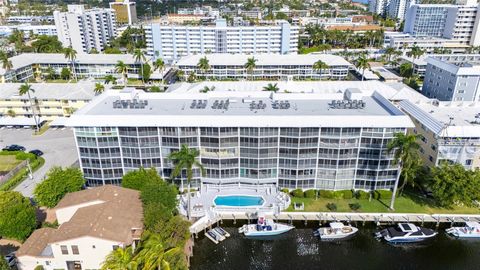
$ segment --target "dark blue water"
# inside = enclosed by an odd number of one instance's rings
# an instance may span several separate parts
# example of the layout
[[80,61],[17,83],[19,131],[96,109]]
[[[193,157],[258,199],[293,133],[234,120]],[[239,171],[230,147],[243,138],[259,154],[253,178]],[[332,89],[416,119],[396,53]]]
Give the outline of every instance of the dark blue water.
[[305,227],[303,223],[294,224],[296,229],[274,240],[257,240],[247,239],[237,233],[237,227],[242,225],[238,222],[235,227],[225,228],[233,235],[217,245],[208,239],[200,237],[196,242],[191,268],[195,270],[204,269],[212,270],[243,269],[388,269],[480,269],[480,241],[470,240],[457,240],[447,237],[441,229],[440,234],[434,239],[423,244],[395,246],[374,239],[373,234],[377,229],[372,225],[364,227],[360,224],[356,225],[361,229],[353,239],[341,242],[322,242],[317,238],[313,236],[313,227]]

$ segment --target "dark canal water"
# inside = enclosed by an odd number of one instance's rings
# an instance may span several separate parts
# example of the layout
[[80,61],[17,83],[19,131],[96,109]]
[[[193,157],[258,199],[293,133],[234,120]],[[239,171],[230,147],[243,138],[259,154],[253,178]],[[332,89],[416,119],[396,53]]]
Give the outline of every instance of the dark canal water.
[[[241,223],[223,225],[232,236],[217,245],[204,237],[198,237],[194,249],[194,255],[191,262],[191,269],[195,270],[206,269],[210,270],[251,269],[389,269],[480,269],[480,240],[457,240],[447,237],[441,228],[436,238],[426,243],[411,245],[394,246],[374,239],[373,234],[377,229],[372,225],[356,224],[360,230],[354,238],[341,242],[322,242],[317,238],[313,236],[313,221],[312,227],[306,226],[302,223],[295,223],[296,229],[273,240],[257,240],[247,239],[236,232]],[[434,227],[434,225],[425,225],[425,227]]]

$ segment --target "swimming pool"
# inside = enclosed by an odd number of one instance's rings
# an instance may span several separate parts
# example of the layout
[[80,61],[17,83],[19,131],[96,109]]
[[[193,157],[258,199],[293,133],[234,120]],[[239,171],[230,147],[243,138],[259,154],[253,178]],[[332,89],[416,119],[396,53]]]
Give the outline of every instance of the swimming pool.
[[220,206],[242,207],[251,206],[260,206],[264,204],[264,200],[262,197],[258,196],[235,195],[229,195],[227,196],[217,196],[214,200],[215,205]]

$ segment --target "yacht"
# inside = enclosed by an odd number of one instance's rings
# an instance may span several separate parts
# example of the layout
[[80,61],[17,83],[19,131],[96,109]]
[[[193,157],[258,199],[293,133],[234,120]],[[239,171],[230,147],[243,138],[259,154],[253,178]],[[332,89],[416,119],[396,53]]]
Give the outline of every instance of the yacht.
[[339,222],[331,222],[333,223],[329,223],[329,227],[322,227],[318,229],[314,234],[319,236],[321,240],[340,240],[348,238],[352,236],[356,233],[357,233],[358,229],[352,226],[348,225],[344,225],[343,223]]
[[287,232],[293,229],[295,227],[290,225],[281,223],[275,223],[272,219],[268,219],[262,216],[257,219],[258,220],[256,224],[246,224],[239,228],[239,233],[243,233],[247,237],[263,237],[274,236],[282,234]]
[[461,227],[452,227],[446,230],[447,234],[448,234],[457,238],[480,238],[480,223],[478,222],[465,222],[465,226]]
[[420,227],[414,224],[410,223],[400,223],[394,227],[390,227],[376,233],[377,238],[384,238],[388,242],[396,244],[403,243],[414,243],[423,241],[430,238],[434,237],[438,233],[431,229]]

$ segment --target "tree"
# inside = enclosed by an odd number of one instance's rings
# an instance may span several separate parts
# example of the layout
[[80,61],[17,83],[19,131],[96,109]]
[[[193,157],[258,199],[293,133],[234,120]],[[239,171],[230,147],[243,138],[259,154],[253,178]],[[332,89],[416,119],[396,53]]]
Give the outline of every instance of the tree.
[[33,117],[35,122],[36,129],[37,133],[39,129],[39,124],[32,101],[30,93],[34,93],[36,91],[27,83],[25,83],[21,85],[19,89],[19,95],[22,96],[26,94],[28,95],[28,98]]
[[[405,186],[409,181],[414,180],[416,174],[421,167],[421,160],[418,153],[420,146],[417,141],[420,136],[413,134],[395,133],[393,140],[390,141],[387,146],[387,152],[394,152],[394,162],[399,164],[400,170],[403,177],[403,181],[402,186],[399,188],[401,192]],[[397,191],[398,185],[398,180],[394,187],[390,208],[394,210],[394,202]]]
[[197,77],[195,73],[194,72],[190,72],[192,73],[189,73],[187,80],[187,82],[192,83],[196,81]]
[[141,67],[141,73],[140,73],[142,77],[142,82],[145,83],[145,80],[143,76],[144,74],[144,64],[143,64],[146,60],[146,58],[144,52],[140,49],[135,49],[133,55],[136,63],[139,63]]
[[69,47],[64,49],[64,55],[67,60],[70,61],[71,65],[71,71],[72,69],[74,79],[77,80],[75,68],[75,61],[77,53],[72,47]]
[[256,65],[257,59],[256,59],[253,57],[249,58],[248,58],[246,63],[245,63],[244,67],[251,76],[252,81],[253,79],[253,72],[256,67]]
[[124,62],[119,60],[116,65],[116,72],[121,73],[124,82],[124,86],[126,86],[128,77],[127,76],[128,71],[128,67]]
[[55,79],[56,75],[56,72],[54,68],[52,67],[48,67],[46,71],[47,75],[47,79],[50,80],[51,80]]
[[31,43],[31,45],[33,49],[36,53],[58,53],[62,52],[63,48],[62,43],[58,40],[57,36],[53,36],[39,35],[36,40]]
[[155,86],[151,86],[149,89],[150,92],[162,92],[161,88],[159,86],[153,85]]
[[26,239],[36,227],[37,225],[35,209],[31,204],[29,199],[22,196],[19,192],[11,191],[0,191],[0,237],[16,239],[22,241]]
[[135,170],[127,172],[122,178],[122,187],[136,190],[140,190],[144,187],[146,182],[150,179],[154,179],[161,180],[161,179],[157,172],[154,168],[146,169],[142,167],[141,167],[137,170]]
[[472,206],[474,200],[480,200],[480,173],[477,171],[471,171],[467,170],[460,164],[449,164],[448,162],[444,162],[438,167],[431,168],[431,186],[433,195],[439,205],[445,207],[450,207],[455,204],[464,204],[468,206]]
[[386,48],[384,53],[387,58],[387,62],[390,62],[391,60],[391,58],[396,52],[395,48],[391,47],[387,47],[389,48]]
[[186,269],[186,264],[182,265],[176,262],[172,259],[179,256],[184,257],[182,248],[176,247],[168,247],[162,240],[158,234],[147,232],[144,233],[144,239],[140,245],[138,254],[135,256],[135,260],[140,264],[142,270],[156,270],[163,269],[161,270],[177,269]]
[[153,62],[154,71],[158,70],[162,75],[162,84],[164,84],[163,76],[163,72],[165,68],[165,61],[164,63],[163,59],[159,58],[157,59]]
[[110,252],[107,256],[102,264],[101,270],[138,270],[138,265],[134,258],[134,254],[131,246],[124,248],[118,248]]
[[210,69],[209,61],[206,56],[204,57],[199,59],[199,61],[197,65],[198,69],[204,73],[204,74],[208,72]]
[[47,177],[44,181],[37,185],[34,191],[35,199],[39,205],[46,206],[51,208],[57,205],[57,204],[67,193],[74,192],[81,190],[85,183],[82,173],[79,169],[75,168],[68,168],[54,167],[47,173]]
[[271,91],[276,93],[279,89],[278,85],[276,84],[278,83],[271,84],[273,83],[269,83],[267,86],[263,87],[263,91]]
[[11,270],[11,269],[8,264],[6,260],[2,257],[4,256],[0,256],[0,270]]
[[6,71],[10,71],[13,67],[13,65],[11,61],[12,60],[9,60],[7,55],[5,54],[3,55],[2,55],[0,60],[2,61],[2,68],[6,70]]
[[205,86],[204,88],[199,91],[202,93],[207,93],[211,91],[214,91],[216,87],[214,86],[210,86],[212,87]]
[[414,60],[418,58],[424,54],[424,51],[420,49],[417,45],[413,45],[415,46],[412,46],[410,51],[408,53],[407,51],[407,56],[412,57]]
[[63,80],[69,80],[71,76],[71,72],[69,68],[64,67],[64,68],[61,69],[60,76]]
[[399,66],[400,75],[403,77],[411,77],[413,74],[413,67],[411,63],[404,63]]
[[141,73],[142,79],[143,81],[147,81],[150,80],[151,74],[152,74],[151,67],[149,64],[143,64],[142,67],[142,75]]
[[364,74],[365,70],[370,68],[370,65],[367,58],[366,57],[362,55],[357,59],[355,63],[355,67],[361,70],[362,70],[362,82],[364,79]]
[[184,81],[185,79],[185,72],[181,70],[177,70],[175,73],[176,80],[177,78],[180,81]]
[[97,82],[95,85],[94,91],[95,95],[98,95],[104,92],[105,88],[106,87],[102,84]]
[[16,115],[15,111],[11,109],[10,108],[7,112],[7,115],[10,117],[15,117]]
[[104,84],[106,84],[113,83],[111,84],[115,85],[117,84],[117,80],[116,79],[113,75],[109,74],[110,75],[106,75],[104,78]]
[[199,155],[199,151],[196,149],[190,149],[187,144],[183,144],[180,150],[171,153],[167,158],[173,162],[175,166],[172,172],[171,177],[173,179],[179,176],[184,168],[186,171],[187,181],[188,185],[187,190],[188,197],[187,208],[187,218],[190,219],[190,203],[191,197],[190,199],[191,180],[193,176],[193,167],[198,167],[203,175],[204,173],[204,166],[196,159]]
[[314,71],[319,71],[320,77],[322,80],[322,76],[323,70],[329,69],[329,65],[324,62],[320,60],[318,60],[312,66]]

